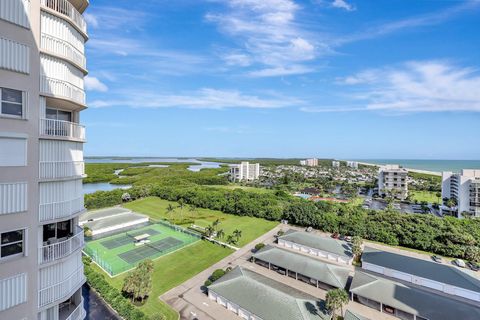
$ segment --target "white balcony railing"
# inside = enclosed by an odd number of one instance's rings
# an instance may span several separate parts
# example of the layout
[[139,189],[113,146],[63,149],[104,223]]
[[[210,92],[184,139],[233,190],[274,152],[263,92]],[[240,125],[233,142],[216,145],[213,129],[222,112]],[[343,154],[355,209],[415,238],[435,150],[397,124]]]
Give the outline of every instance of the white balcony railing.
[[55,243],[48,245],[43,246],[39,248],[39,264],[51,262],[65,257],[71,254],[84,246],[84,237],[83,230],[79,227],[75,227],[75,235],[68,239]]
[[[86,312],[84,308],[83,307],[84,301],[83,303],[83,298],[82,298],[80,303],[69,316],[64,319],[67,320],[81,320],[85,319],[86,315]],[[63,318],[59,317],[60,320],[63,320],[61,319]]]
[[65,58],[73,62],[79,66],[84,69],[86,68],[86,59],[84,54],[67,41],[63,39],[45,33],[41,33],[41,48],[55,54]]
[[82,265],[64,280],[56,284],[39,290],[38,295],[38,302],[40,308],[59,300],[64,300],[70,296],[73,292],[79,289],[81,285],[85,282],[84,270]]
[[40,162],[39,167],[40,173],[39,175],[40,179],[58,179],[67,178],[82,177],[85,171],[84,168],[85,166],[83,161],[52,161],[50,162]]
[[48,8],[53,10],[71,19],[77,27],[79,29],[85,34],[87,34],[87,25],[84,18],[69,1],[65,0],[41,0],[41,5]]
[[39,209],[39,218],[40,222],[42,222],[64,218],[68,218],[71,216],[84,210],[84,197],[82,196],[75,199],[58,202],[48,203],[44,204],[40,204]]
[[85,141],[85,127],[77,123],[70,122],[66,121],[51,119],[40,119],[40,136],[62,137],[84,141]]
[[84,90],[64,80],[48,77],[44,75],[40,75],[40,91],[43,93],[68,99],[80,104],[85,105],[86,100]]

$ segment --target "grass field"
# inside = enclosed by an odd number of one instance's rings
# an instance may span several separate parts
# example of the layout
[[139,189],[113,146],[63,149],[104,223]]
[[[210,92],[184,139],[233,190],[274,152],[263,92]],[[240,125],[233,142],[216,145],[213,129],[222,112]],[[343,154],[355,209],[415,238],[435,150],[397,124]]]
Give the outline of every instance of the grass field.
[[[162,313],[167,316],[166,320],[178,320],[178,314],[169,306],[157,298],[162,294],[184,282],[232,253],[232,250],[211,243],[207,241],[199,241],[182,249],[160,258],[154,261],[153,286],[151,296],[144,305],[139,308],[144,312],[149,315],[156,313]],[[126,273],[113,278],[106,277],[106,280],[110,282],[113,286],[121,290]],[[94,268],[101,269],[94,265]]]
[[411,195],[412,200],[416,200],[419,202],[426,201],[429,203],[441,203],[441,197],[436,197],[436,192],[426,191],[415,191],[411,190],[413,191],[409,191],[410,197]]
[[261,194],[266,193],[273,193],[276,191],[270,189],[253,187],[247,186],[243,186],[234,184],[231,184],[227,185],[205,185],[205,187],[219,188],[224,189],[230,190],[241,189],[245,191],[247,191]]
[[[176,231],[166,226],[158,224],[153,224],[140,228],[129,231],[129,234],[123,233],[100,239],[87,242],[84,251],[98,264],[106,271],[113,276],[132,269],[141,261],[147,259],[154,259],[186,246],[200,240],[200,239],[179,231]],[[140,235],[145,233],[150,235],[150,244],[137,247],[134,243],[134,236]]]
[[[279,223],[258,218],[225,214],[220,211],[198,208],[193,211],[187,206],[182,209],[178,207],[178,203],[172,202],[154,197],[147,197],[149,198],[140,199],[124,205],[125,207],[137,212],[145,214],[156,220],[165,219],[175,224],[179,224],[187,227],[193,223],[199,226],[206,227],[218,218],[221,222],[219,228],[224,230],[226,235],[232,234],[235,229],[242,230],[242,236],[239,241],[238,246],[242,246],[257,238],[275,227]],[[170,204],[176,208],[173,212],[167,212],[167,208]]]

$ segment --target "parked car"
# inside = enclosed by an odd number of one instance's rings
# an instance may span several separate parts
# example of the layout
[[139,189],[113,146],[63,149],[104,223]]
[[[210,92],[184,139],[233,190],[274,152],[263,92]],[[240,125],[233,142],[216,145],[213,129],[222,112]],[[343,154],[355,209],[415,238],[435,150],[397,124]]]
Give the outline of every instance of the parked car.
[[350,242],[352,241],[352,237],[350,236],[345,236],[345,241]]
[[339,233],[338,232],[334,232],[331,236],[332,238],[337,239],[339,238]]
[[480,269],[480,265],[478,263],[474,262],[468,262],[467,265],[471,270],[475,271],[479,271]]
[[441,257],[436,255],[434,255],[431,257],[433,261],[439,263],[443,263],[443,261]]
[[463,268],[467,267],[466,266],[465,262],[461,259],[456,259],[452,261],[454,262],[453,263],[457,266]]

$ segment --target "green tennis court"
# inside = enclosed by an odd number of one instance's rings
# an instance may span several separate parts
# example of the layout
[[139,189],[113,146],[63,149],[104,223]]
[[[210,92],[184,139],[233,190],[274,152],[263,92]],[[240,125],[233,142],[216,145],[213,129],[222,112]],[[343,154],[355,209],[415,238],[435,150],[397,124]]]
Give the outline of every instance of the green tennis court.
[[[108,273],[112,276],[114,276],[134,268],[140,262],[147,259],[155,259],[184,247],[199,240],[199,237],[192,234],[188,231],[175,225],[170,225],[166,223],[157,223],[133,230],[114,235],[104,238],[87,242],[83,251],[94,261]],[[144,237],[148,234],[148,242],[141,244],[135,243],[139,241],[134,237]]]

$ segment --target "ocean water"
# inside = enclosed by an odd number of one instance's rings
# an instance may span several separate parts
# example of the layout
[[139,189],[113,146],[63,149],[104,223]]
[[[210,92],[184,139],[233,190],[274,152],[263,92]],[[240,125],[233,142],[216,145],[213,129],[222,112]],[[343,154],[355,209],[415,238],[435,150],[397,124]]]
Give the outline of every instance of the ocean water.
[[444,171],[460,172],[462,168],[463,169],[480,169],[480,160],[426,160],[404,159],[358,159],[354,161],[376,164],[397,164],[402,166],[406,168],[439,172]]

